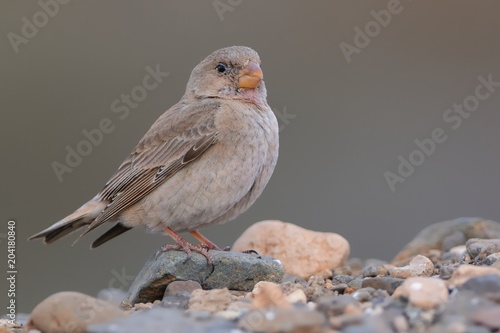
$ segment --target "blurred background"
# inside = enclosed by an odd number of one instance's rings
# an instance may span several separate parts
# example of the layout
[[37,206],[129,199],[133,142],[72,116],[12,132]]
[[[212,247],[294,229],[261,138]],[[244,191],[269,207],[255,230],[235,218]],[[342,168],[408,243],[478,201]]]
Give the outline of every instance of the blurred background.
[[[250,224],[267,219],[280,219],[313,230],[339,233],[350,241],[352,257],[390,259],[423,228],[433,223],[462,216],[478,216],[499,221],[500,130],[500,83],[498,2],[381,0],[373,1],[271,1],[226,0],[206,1],[87,1],[47,0],[25,2],[11,0],[0,3],[1,54],[0,69],[0,146],[2,157],[0,246],[2,267],[7,258],[5,236],[9,218],[17,222],[17,311],[28,312],[46,296],[66,289],[95,295],[99,289],[110,287],[127,289],[147,258],[169,239],[165,236],[146,234],[143,229],[133,230],[95,250],[87,248],[100,232],[93,233],[71,248],[75,234],[46,247],[41,241],[27,242],[28,237],[67,215],[96,194],[151,125],[167,109],[181,98],[192,68],[215,49],[232,45],[247,45],[260,52],[269,101],[280,122],[280,158],[274,174],[263,195],[248,212],[230,223],[201,230],[206,236],[221,246],[230,245]],[[99,128],[102,119],[109,119],[113,129],[88,149],[84,132]],[[156,88],[140,95],[148,67],[164,72]],[[66,161],[68,150],[81,148],[87,155],[69,165]],[[112,105],[125,107],[121,96],[135,94],[127,113],[113,111]],[[443,143],[428,143],[435,128],[447,138]],[[415,139],[427,142],[427,155],[419,151]],[[6,281],[2,278],[0,299],[4,299]],[[58,177],[53,165],[67,167]],[[466,102],[461,115],[452,109]],[[480,77],[494,82],[481,87]],[[418,166],[398,167],[409,162]]]

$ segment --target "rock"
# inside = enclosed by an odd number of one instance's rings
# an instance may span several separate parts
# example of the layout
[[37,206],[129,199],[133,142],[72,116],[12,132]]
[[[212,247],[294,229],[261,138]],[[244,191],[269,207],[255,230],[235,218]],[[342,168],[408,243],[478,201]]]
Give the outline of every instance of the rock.
[[306,303],[307,301],[307,297],[302,289],[298,289],[293,292],[289,294],[285,297],[287,302],[294,304],[295,303]]
[[486,309],[482,309],[479,311],[474,311],[470,317],[473,322],[482,325],[480,326],[485,326],[490,329],[497,331],[500,327],[500,306],[496,306],[491,308]]
[[474,238],[467,240],[466,245],[467,251],[472,259],[484,259],[488,256],[492,254],[500,252],[500,239],[483,239]]
[[347,284],[353,280],[353,278],[352,276],[344,275],[337,275],[332,278],[332,282],[333,284],[337,284],[341,283],[343,284]]
[[383,266],[368,266],[362,270],[362,273],[363,277],[370,277],[383,276],[387,275],[387,269]]
[[251,294],[253,299],[252,304],[254,309],[265,309],[275,307],[290,307],[291,305],[286,299],[285,295],[284,295],[280,286],[276,284],[266,281],[262,281],[256,284]]
[[308,301],[314,301],[318,298],[323,296],[332,295],[334,294],[333,290],[328,288],[328,286],[323,278],[315,276],[313,276],[308,280],[307,285],[304,290],[305,293]]
[[358,315],[362,313],[361,305],[353,296],[349,295],[341,295],[335,296],[331,295],[322,297],[317,300],[317,310],[325,314],[328,318],[337,316],[345,314],[354,314]]
[[425,228],[391,261],[396,265],[401,265],[402,262],[407,262],[416,255],[425,254],[432,249],[441,249],[445,239],[458,232],[462,233],[465,239],[476,238],[492,239],[493,238],[500,238],[500,223],[494,221],[477,218],[459,218],[457,219],[436,223]]
[[397,267],[389,270],[389,275],[392,277],[405,279],[411,277],[418,277],[422,276],[425,277],[429,277],[433,275],[434,269],[434,265],[432,261],[426,257],[421,255],[417,255],[410,261],[409,265],[402,267]]
[[239,327],[250,332],[274,333],[275,332],[292,332],[296,333],[309,332],[320,332],[321,327],[325,325],[326,319],[322,313],[304,308],[271,308],[273,309],[261,310],[254,310],[244,315],[238,324]]
[[352,274],[352,268],[349,266],[341,266],[343,267],[338,267],[333,270],[332,272],[332,276],[334,277],[339,275],[348,276]]
[[157,256],[152,256],[135,279],[130,289],[127,297],[121,305],[125,308],[129,308],[134,304],[152,302],[163,298],[166,288],[171,282],[179,280],[189,280],[198,282],[205,289],[217,289],[226,287],[233,290],[251,291],[257,282],[262,281],[280,282],[284,273],[284,269],[281,263],[277,260],[267,257],[235,252],[217,251],[210,251],[212,258],[212,265],[208,264],[206,258],[198,253],[193,253],[190,259],[186,261],[186,253],[182,251],[167,251]]
[[459,290],[467,290],[471,291],[480,296],[484,296],[495,293],[500,293],[500,275],[483,275],[481,276],[472,277],[462,284]]
[[44,333],[63,333],[61,332],[76,333],[85,332],[87,326],[93,324],[106,322],[126,315],[122,310],[104,301],[76,292],[60,292],[50,296],[37,305],[33,310],[26,326],[28,330],[33,329],[37,329]]
[[453,274],[458,268],[460,266],[460,262],[459,262],[455,260],[446,260],[436,264],[435,268],[437,271],[437,275],[441,278],[445,280],[446,280],[450,279]]
[[196,289],[192,291],[191,296],[189,300],[188,307],[188,311],[194,312],[195,311],[204,311],[208,312],[213,313],[225,310],[234,298],[227,288],[222,289],[218,289],[208,290]]
[[449,235],[445,236],[442,241],[441,247],[441,251],[446,252],[455,247],[460,246],[461,246],[466,243],[467,239],[463,232],[457,230],[455,231]]
[[500,275],[500,270],[492,267],[476,266],[464,264],[458,267],[452,275],[448,282],[448,286],[453,287],[459,287],[465,283],[468,280],[473,277],[485,275]]
[[418,308],[425,310],[433,309],[446,303],[449,295],[447,285],[440,279],[436,278],[412,277],[405,280],[401,286],[396,289],[393,295],[396,298],[404,297],[404,298],[408,299],[409,303]]
[[390,295],[392,295],[396,288],[400,286],[403,283],[404,279],[395,278],[391,277],[383,277],[379,278],[367,278],[363,280],[362,284],[362,288],[365,288],[370,287],[375,289],[379,289],[387,291]]
[[195,281],[174,281],[167,286],[164,296],[162,300],[162,305],[165,307],[184,309],[187,309],[188,305],[191,295],[194,290],[201,289],[201,285]]
[[136,332],[147,333],[171,332],[180,333],[207,333],[236,332],[237,328],[234,322],[218,316],[203,316],[196,313],[187,313],[177,309],[169,309],[158,307],[147,311],[139,312],[132,314],[128,317],[116,320],[105,324],[93,325],[87,328],[87,333],[138,333]]
[[368,302],[372,299],[372,295],[374,291],[375,293],[375,289],[370,287],[365,287],[367,288],[361,288],[352,293],[352,297],[357,301],[362,303],[367,302]]
[[120,289],[112,288],[106,288],[108,289],[103,289],[98,292],[96,296],[96,298],[104,301],[113,305],[117,307],[119,307],[122,301],[126,298],[127,294],[127,292]]
[[293,224],[279,221],[262,221],[251,226],[238,238],[232,247],[233,251],[242,251],[252,249],[261,254],[277,258],[282,262],[287,273],[293,275],[306,279],[314,275],[324,277],[328,277],[332,275],[332,270],[344,265],[349,255],[349,244],[346,239],[339,235],[334,233],[318,232],[307,230]]
[[373,315],[375,316],[367,316],[360,319],[362,319],[359,324],[354,323],[342,329],[342,333],[383,333],[392,332],[392,328],[390,327],[390,323],[388,323],[380,316]]
[[500,253],[494,253],[489,255],[485,258],[485,259],[483,263],[485,265],[492,265],[497,262],[500,258]]

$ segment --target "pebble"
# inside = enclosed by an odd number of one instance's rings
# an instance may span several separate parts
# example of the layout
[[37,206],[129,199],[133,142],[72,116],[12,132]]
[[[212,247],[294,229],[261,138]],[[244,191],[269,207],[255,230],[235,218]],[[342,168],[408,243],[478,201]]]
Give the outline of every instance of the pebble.
[[232,290],[251,291],[257,282],[262,281],[281,282],[284,272],[283,265],[277,260],[267,257],[235,252],[219,251],[210,251],[212,258],[212,265],[208,265],[206,257],[198,253],[193,253],[190,259],[186,261],[186,253],[182,251],[169,251],[161,253],[157,258],[154,254],[147,262],[130,287],[127,298],[122,303],[122,308],[129,308],[137,303],[145,303],[163,299],[166,288],[169,284],[178,280],[188,281],[189,280],[198,282],[205,289],[217,289],[226,287]]
[[[221,253],[227,258],[214,260],[217,265],[207,265],[206,258],[197,254],[185,262],[185,253],[172,251],[159,255],[161,263],[152,261],[143,268],[144,283],[151,285],[139,288],[143,296],[152,293],[133,306],[126,316],[103,323],[86,326],[86,333],[140,332],[145,333],[170,332],[182,333],[186,332],[221,332],[272,333],[276,332],[311,333],[483,333],[500,331],[500,260],[500,252],[496,252],[500,236],[499,223],[475,218],[463,218],[432,226],[421,232],[428,238],[419,240],[422,252],[410,254],[396,266],[377,259],[351,259],[323,274],[299,276],[295,273],[283,275],[284,269],[280,263],[281,277],[269,271],[269,279],[257,280],[245,284],[247,266],[239,266],[236,277],[230,276],[236,262],[248,258],[253,262],[267,260],[259,259],[259,255],[235,254]],[[124,296],[120,290],[104,290],[98,296],[115,303]],[[207,278],[231,283],[228,289],[224,284],[207,284]],[[186,278],[180,274],[194,271],[195,278]],[[417,248],[411,242],[405,249]],[[18,328],[11,332],[9,327],[9,333],[21,333]],[[280,261],[269,259],[272,265]],[[218,251],[212,251],[215,257],[219,256]],[[283,230],[275,236],[287,234]],[[172,267],[175,274],[167,274]],[[168,269],[157,269],[163,265]]]
[[480,218],[460,218],[433,224],[425,228],[402,250],[395,257],[392,261],[393,264],[400,265],[401,262],[407,262],[416,255],[425,255],[430,249],[441,249],[444,239],[457,232],[463,233],[464,239],[477,238],[500,238],[500,224],[497,222]]
[[204,290],[200,289],[196,289],[192,291],[191,296],[188,303],[188,311],[192,312],[199,311],[203,311],[211,313],[215,313],[221,311],[226,310],[228,306],[234,298],[227,288],[222,289]]
[[86,327],[93,324],[106,322],[126,315],[122,310],[106,302],[81,293],[68,291],[54,294],[48,297],[37,305],[33,310],[26,326],[28,330],[36,329],[44,333],[59,333],[63,332],[80,333],[86,332]]
[[454,272],[451,277],[447,284],[451,287],[458,287],[465,283],[468,280],[473,277],[485,275],[500,275],[500,270],[492,267],[486,266],[477,266],[465,264],[458,267]]
[[184,309],[187,309],[191,295],[194,290],[202,289],[201,285],[195,281],[174,281],[167,286],[164,296],[162,300],[162,305],[165,307]]
[[[291,303],[287,300],[280,286],[276,284],[269,282],[264,281],[257,283],[252,291],[251,296],[253,300],[252,302],[253,308],[258,309],[265,309],[275,307],[290,307]],[[302,291],[298,289],[297,291]],[[303,293],[305,298],[304,292]]]
[[115,320],[106,324],[94,325],[89,326],[86,333],[148,333],[172,332],[179,333],[208,333],[237,332],[237,327],[235,322],[219,316],[211,316],[201,315],[197,313],[187,313],[177,309],[170,309],[159,307],[146,311],[138,312],[121,319]]
[[403,283],[404,279],[389,277],[383,277],[379,278],[367,278],[363,280],[362,285],[363,288],[371,287],[371,288],[384,290],[388,292],[388,293],[392,295],[396,288],[400,286]]
[[471,291],[480,296],[486,296],[492,294],[500,293],[500,275],[484,275],[472,277],[462,284],[459,290],[467,290]]
[[279,332],[292,332],[296,333],[307,332],[321,332],[320,330],[326,322],[326,318],[322,313],[304,308],[295,308],[276,308],[265,310],[254,310],[244,315],[237,325],[239,327],[250,332],[272,333]]
[[232,247],[232,251],[243,251],[252,249],[263,255],[274,257],[280,260],[283,264],[287,273],[305,279],[311,276],[320,276],[326,278],[332,276],[332,270],[345,265],[350,251],[349,244],[346,239],[339,235],[334,233],[311,231],[290,223],[274,220],[269,220],[256,223],[247,229],[236,241]]
[[473,238],[466,241],[466,247],[467,251],[471,258],[476,259],[484,259],[488,256],[492,254],[500,252],[500,239],[483,239]]
[[410,304],[421,309],[426,310],[432,309],[447,303],[449,295],[448,289],[444,281],[438,278],[413,277],[405,280],[400,287],[396,289],[393,295],[395,298],[399,298],[403,297],[408,300]]
[[391,277],[405,279],[411,277],[430,277],[434,272],[434,265],[432,261],[426,257],[421,255],[416,255],[410,262],[407,266],[401,267],[397,267],[389,270],[389,274]]

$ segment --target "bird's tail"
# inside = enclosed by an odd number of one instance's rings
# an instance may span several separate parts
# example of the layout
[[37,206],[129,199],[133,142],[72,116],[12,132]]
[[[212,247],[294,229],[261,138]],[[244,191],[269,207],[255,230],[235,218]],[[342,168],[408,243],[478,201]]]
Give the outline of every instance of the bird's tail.
[[78,209],[73,213],[44,230],[30,237],[29,240],[40,238],[44,238],[44,243],[48,244],[82,227],[91,223],[102,211],[106,206],[105,202],[95,200],[91,200]]

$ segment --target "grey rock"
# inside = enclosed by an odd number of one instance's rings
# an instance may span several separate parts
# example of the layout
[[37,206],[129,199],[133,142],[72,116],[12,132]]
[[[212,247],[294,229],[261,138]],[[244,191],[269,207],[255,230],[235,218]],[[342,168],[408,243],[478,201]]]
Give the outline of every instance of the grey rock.
[[460,317],[467,321],[470,320],[470,315],[474,312],[498,306],[493,302],[486,299],[478,296],[475,292],[468,290],[462,290],[457,293],[444,307],[444,309],[441,314],[441,318],[454,317]]
[[460,265],[460,263],[454,260],[446,260],[436,265],[436,271],[437,269],[439,275],[442,279],[446,280],[450,279],[453,273],[457,270]]
[[303,307],[296,307],[292,308],[277,308],[265,310],[254,310],[247,313],[241,318],[238,324],[239,327],[250,332],[261,332],[265,333],[284,332],[317,332],[326,322],[326,317],[320,312],[307,309]]
[[87,326],[87,333],[135,333],[139,332],[144,333],[225,333],[234,332],[237,328],[235,323],[229,320],[219,317],[214,317],[203,314],[189,314],[176,309],[168,309],[160,307],[145,311],[134,313],[127,317],[103,324]]
[[122,303],[122,307],[126,308],[138,303],[144,303],[162,299],[168,285],[174,281],[191,280],[200,283],[203,289],[216,289],[226,287],[233,290],[251,291],[256,283],[260,281],[269,281],[279,283],[284,276],[284,268],[280,261],[272,258],[236,252],[216,251],[210,251],[212,258],[212,264],[208,264],[206,258],[201,254],[193,253],[190,259],[186,260],[187,256],[185,252],[179,251],[169,251],[161,253],[157,257],[153,255],[145,265],[132,284],[127,297]]
[[365,267],[362,271],[362,276],[365,277],[375,277],[379,274],[377,270],[377,267],[382,267],[380,266],[367,266],[369,267]]
[[349,282],[348,283],[348,287],[353,289],[357,290],[361,288],[362,288],[363,279],[359,277],[354,279]]
[[444,237],[442,241],[441,247],[441,251],[446,252],[453,248],[454,247],[465,244],[467,239],[465,236],[463,232],[456,230],[451,234]]
[[362,322],[358,325],[352,325],[342,329],[341,333],[383,333],[392,332],[392,327],[391,329],[390,323],[386,322],[381,316],[378,316],[368,316],[363,318]]
[[337,275],[332,278],[332,283],[334,284],[339,283],[346,284],[352,281],[353,279],[353,277],[348,275]]
[[167,286],[162,302],[162,306],[172,308],[187,309],[191,294],[194,290],[201,289],[201,285],[195,281],[174,281]]
[[335,284],[331,290],[340,294],[343,294],[348,287],[348,285],[343,283],[339,283],[341,284]]
[[337,268],[332,271],[332,276],[335,277],[339,275],[348,276],[352,274],[352,270],[350,266],[343,266]]
[[317,300],[317,310],[327,315],[327,317],[337,316],[345,313],[347,307],[360,309],[360,312],[362,312],[361,305],[353,296],[349,295],[340,295],[336,296],[330,295],[332,296],[323,296]]
[[380,277],[378,278],[367,278],[363,280],[362,285],[363,288],[371,287],[371,288],[384,290],[388,292],[388,293],[392,295],[392,294],[396,288],[404,282],[404,279],[395,278],[389,277]]
[[483,262],[483,264],[489,266],[493,264],[499,260],[500,258],[500,253],[494,253],[489,255],[488,255]]
[[500,252],[500,239],[484,239],[472,238],[467,241],[466,244],[467,251],[472,259],[485,259],[489,255]]
[[494,221],[477,218],[457,218],[459,219],[445,221],[433,224],[422,230],[391,262],[396,265],[407,262],[416,255],[420,254],[422,255],[428,253],[430,249],[442,249],[443,240],[457,232],[461,232],[466,239],[475,238],[482,238],[487,239],[500,238],[500,223]]
[[472,277],[463,284],[458,290],[462,291],[466,290],[471,291],[480,296],[483,296],[492,293],[500,293],[500,275],[484,275],[482,276]]

